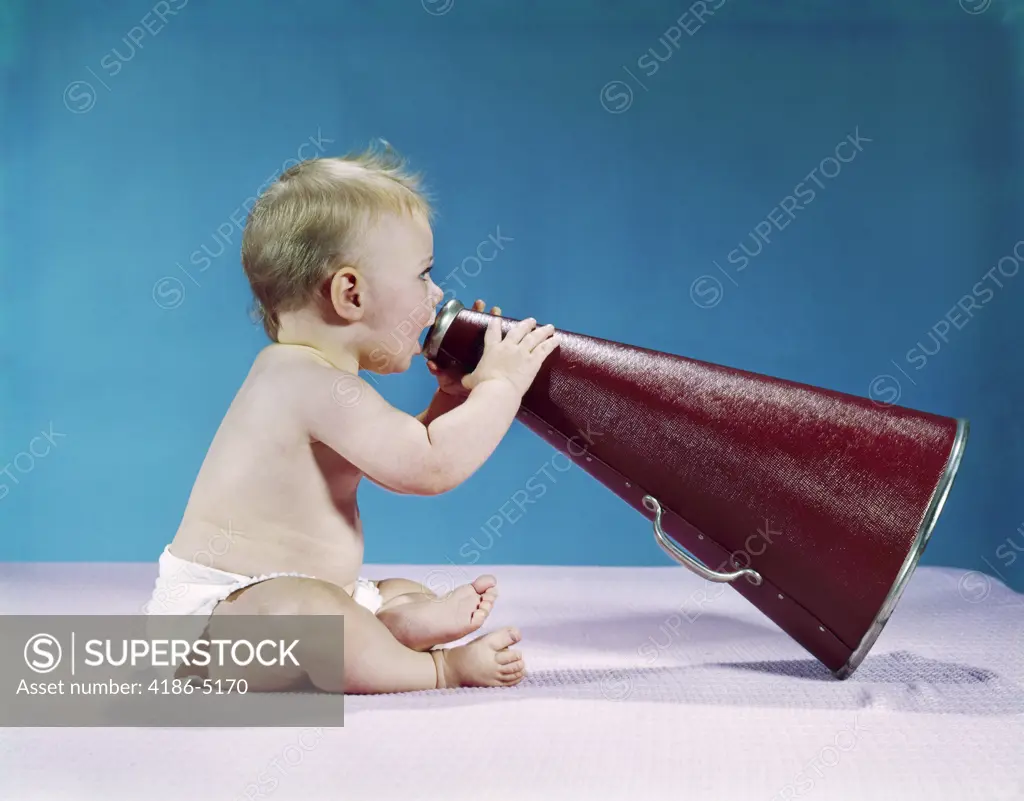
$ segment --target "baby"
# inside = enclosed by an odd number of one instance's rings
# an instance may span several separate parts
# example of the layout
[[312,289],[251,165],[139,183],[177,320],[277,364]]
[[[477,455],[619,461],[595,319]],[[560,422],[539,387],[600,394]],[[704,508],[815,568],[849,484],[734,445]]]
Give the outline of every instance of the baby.
[[489,325],[479,365],[467,376],[428,365],[440,385],[428,408],[415,418],[393,407],[357,373],[362,369],[385,375],[406,371],[420,350],[419,335],[432,324],[443,293],[429,277],[433,259],[432,210],[418,182],[390,152],[310,160],[289,169],[259,198],[248,218],[242,241],[242,262],[272,344],[259,353],[217,431],[196,480],[176,536],[159,558],[159,574],[147,614],[193,615],[212,628],[223,615],[344,615],[344,640],[296,653],[303,675],[246,674],[251,689],[287,689],[301,682],[329,692],[388,693],[462,686],[515,686],[525,672],[516,628],[502,628],[454,648],[437,648],[481,629],[498,595],[495,577],[486,574],[440,598],[417,582],[399,578],[372,582],[360,577],[365,544],[356,491],[363,476],[396,494],[437,495],[464,483],[490,456],[513,423],[523,395],[559,339],[552,326],[523,319],[503,337],[497,316]]

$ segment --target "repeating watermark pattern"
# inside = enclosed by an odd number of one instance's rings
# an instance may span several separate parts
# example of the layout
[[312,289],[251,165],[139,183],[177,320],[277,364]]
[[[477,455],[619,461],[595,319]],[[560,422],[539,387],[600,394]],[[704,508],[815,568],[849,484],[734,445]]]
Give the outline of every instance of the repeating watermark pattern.
[[[168,24],[168,20],[176,15],[186,7],[188,0],[160,0],[122,37],[121,42],[104,55],[99,61],[99,68],[106,77],[106,80],[91,67],[85,67],[91,75],[109,94],[112,90],[107,81],[117,76],[135,57],[137,52],[142,51]],[[68,84],[63,93],[63,101],[66,108],[74,114],[83,114],[92,110],[96,104],[98,91],[91,81],[78,79]],[[123,46],[125,53],[121,52]]]
[[844,754],[854,751],[862,734],[869,730],[864,727],[858,714],[851,725],[840,730],[829,744],[823,747],[819,753],[805,764],[792,782],[787,784],[772,796],[772,801],[786,801],[803,796],[814,788],[816,783],[828,775],[827,771],[836,767],[842,760]]
[[[506,244],[515,241],[514,237],[504,236],[500,230],[500,225],[496,225],[494,232],[479,242],[474,251],[473,255],[467,256],[438,283],[438,287],[444,289],[445,296],[442,302],[455,298],[458,293],[454,288],[444,288],[449,281],[458,282],[459,288],[464,289],[467,285],[460,277],[476,278],[482,272],[483,264],[493,262],[504,250]],[[446,297],[451,291],[451,298]]]
[[[1024,603],[1022,603],[1020,607],[1020,614],[1017,619],[1018,633],[1016,643],[1016,650],[1022,660],[1024,657]],[[1022,789],[1024,789],[1024,785],[1022,785]]]
[[[644,659],[646,665],[653,665],[665,651],[671,649],[681,635],[683,623],[692,624],[702,616],[708,606],[726,592],[727,583],[713,582],[705,579],[702,587],[696,590],[668,617],[659,626],[659,635],[651,635],[637,648],[637,654]],[[735,551],[716,568],[718,572],[748,568],[752,565],[752,556],[761,556],[773,542],[773,538],[781,537],[781,532],[771,528],[770,521],[766,519],[763,527],[748,536],[742,549]],[[664,635],[663,643],[660,635]]]
[[[558,473],[563,474],[571,470],[575,463],[570,457],[590,460],[589,450],[605,433],[595,429],[588,420],[582,428],[567,439],[568,454],[558,451],[527,479],[480,527],[481,537],[474,535],[458,549],[458,556],[465,561],[458,564],[449,557],[445,560],[462,575],[465,584],[476,579],[465,568],[478,563],[482,556],[494,548],[527,513],[529,507],[536,503],[548,493],[549,489],[558,483]],[[445,569],[435,569],[428,574],[422,583],[438,597],[443,598],[456,588],[459,579],[452,571]]]
[[[894,359],[889,360],[900,374],[916,388],[917,382],[903,365],[909,366],[915,372],[920,372],[949,343],[952,330],[962,331],[973,319],[975,315],[993,300],[997,292],[1007,286],[1007,281],[1017,275],[1024,260],[1024,240],[1020,240],[1013,247],[1010,254],[1004,256],[973,285],[970,293],[962,296],[927,332],[926,336],[907,351],[901,363]],[[898,404],[903,392],[901,381],[895,374],[881,373],[869,382],[868,397],[880,406]]]
[[974,15],[982,14],[988,10],[992,4],[992,0],[959,0],[959,5],[967,14]]
[[991,592],[991,579],[985,574],[978,571],[968,571],[961,576],[958,582],[958,591],[961,597],[969,603],[979,603],[987,599]]
[[237,538],[245,533],[233,528],[232,522],[229,518],[226,529],[220,529],[212,535],[204,547],[192,554],[184,571],[184,575],[177,575],[168,580],[159,579],[150,599],[146,601],[140,609],[142,614],[166,613],[174,607],[176,601],[188,594],[190,580],[200,580],[199,571],[205,568],[212,568],[215,559],[225,556],[236,543]]
[[305,755],[317,749],[323,740],[325,728],[320,727],[302,729],[292,742],[287,743],[268,763],[267,767],[257,773],[239,794],[235,795],[233,801],[253,801],[257,799],[269,797],[280,786],[281,780],[285,779],[303,763]]
[[[731,267],[727,270],[716,259],[712,262],[719,272],[735,287],[740,286],[736,276],[742,272],[771,244],[773,232],[781,232],[795,220],[798,212],[804,211],[819,196],[814,187],[821,191],[827,187],[823,180],[833,181],[839,177],[845,164],[852,163],[863,150],[865,144],[875,141],[861,135],[857,125],[853,133],[849,134],[836,145],[832,155],[827,156],[769,211],[765,218],[754,226],[745,239],[728,253],[725,260]],[[694,280],[690,288],[690,297],[693,303],[700,308],[707,309],[717,307],[724,297],[724,285],[716,275],[705,274]]]
[[1020,555],[1024,554],[1024,522],[1022,522],[1013,534],[1005,539],[1005,541],[996,548],[995,555],[1006,568],[1011,567],[1018,559]]
[[1002,0],[997,5],[992,0],[959,0],[960,8],[968,15],[979,17],[989,11],[994,4],[999,6],[998,21],[1002,24],[1015,24],[1024,18],[1024,0]]
[[[265,179],[251,196],[247,198],[229,214],[227,220],[221,223],[210,237],[213,248],[204,243],[190,254],[187,262],[194,268],[191,272],[178,261],[175,265],[191,284],[202,287],[195,275],[207,271],[214,261],[224,254],[228,246],[233,246],[233,238],[243,232],[249,212],[266,189],[277,180],[280,174],[304,161],[318,157],[324,153],[328,144],[332,144],[335,140],[324,137],[319,127],[317,133],[301,143],[295,156],[284,160],[279,168]],[[156,280],[150,293],[154,302],[160,309],[171,310],[180,307],[185,299],[185,283],[174,275],[168,275]]]
[[[465,289],[467,284],[462,277],[475,278],[481,274],[484,264],[492,262],[504,251],[507,244],[516,240],[512,237],[503,235],[500,229],[500,225],[496,225],[495,232],[489,235],[478,243],[472,255],[467,256],[436,284],[444,291],[442,303],[458,296],[458,290],[450,285],[457,281],[459,289]],[[391,333],[388,341],[384,346],[376,348],[371,352],[372,369],[383,370],[390,359],[410,346],[420,335],[423,322],[429,319],[434,309],[431,297],[426,297],[422,303],[415,306]],[[366,377],[376,383],[378,382],[371,372]]]
[[[391,332],[386,343],[371,352],[372,367],[358,375],[339,375],[332,384],[332,400],[343,408],[351,408],[358,404],[364,395],[365,381],[379,386],[379,380],[375,372],[385,372],[389,360],[408,348],[420,336],[424,324],[434,312],[433,298],[427,296],[422,302],[413,307]],[[495,231],[479,242],[471,255],[467,256],[436,284],[443,290],[442,303],[457,297],[459,289],[465,289],[468,285],[464,278],[476,278],[481,274],[484,264],[493,262],[515,238],[502,234],[499,225],[495,225]]]
[[[703,615],[706,607],[725,592],[726,584],[704,580],[704,586],[696,591],[659,625],[659,632],[666,637],[663,643],[660,636],[652,635],[637,647],[637,655],[642,658],[648,667],[653,666],[665,652],[675,648],[681,636],[684,621],[692,624]],[[743,548],[735,551],[718,566],[717,570],[739,569],[751,566],[751,557],[763,554],[781,532],[771,528],[770,521],[766,518],[764,526],[746,538]],[[632,696],[634,689],[634,680],[631,671],[615,668],[603,671],[599,683],[602,696],[607,700],[624,701]]]
[[58,439],[66,437],[66,434],[55,431],[52,420],[48,428],[32,438],[24,451],[19,452],[0,472],[0,501],[9,495],[12,486],[20,486],[25,477],[36,469],[38,462],[48,457],[51,452],[57,447]]
[[[1024,522],[1022,522],[1013,534],[1007,537],[995,550],[995,556],[1004,570],[1000,570],[986,555],[981,557],[993,574],[1009,586],[1010,582],[1006,572],[1019,560],[1024,561]],[[958,582],[958,593],[962,599],[972,604],[984,602],[992,592],[992,578],[984,572],[973,570],[963,573]]]
[[599,684],[602,696],[608,701],[624,701],[632,695],[634,690],[634,683],[632,673],[627,670],[613,668],[607,670],[602,673]]
[[336,378],[332,385],[332,397],[335,403],[343,408],[351,408],[357,405],[363,396],[363,382],[357,375],[345,374]]
[[430,14],[436,16],[442,16],[451,11],[455,4],[455,0],[421,0],[421,4],[425,11]]
[[[636,68],[644,73],[648,79],[653,77],[673,56],[680,48],[683,34],[692,37],[707,24],[707,20],[725,5],[726,0],[698,0],[690,5],[660,36],[656,45],[651,47],[636,60]],[[607,82],[601,89],[599,95],[602,107],[610,114],[620,114],[629,110],[634,100],[634,91],[630,81],[617,79]],[[622,65],[623,70],[635,84],[645,92],[649,91],[647,86],[627,65]]]

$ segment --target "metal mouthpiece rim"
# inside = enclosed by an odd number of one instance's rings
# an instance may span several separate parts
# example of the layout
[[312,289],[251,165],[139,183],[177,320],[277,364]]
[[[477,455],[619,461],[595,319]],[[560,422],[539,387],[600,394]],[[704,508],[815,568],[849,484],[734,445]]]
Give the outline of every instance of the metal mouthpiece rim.
[[433,325],[426,335],[422,351],[425,358],[431,360],[436,359],[440,351],[441,344],[451,324],[457,316],[465,307],[459,300],[453,298],[444,304],[438,314]]

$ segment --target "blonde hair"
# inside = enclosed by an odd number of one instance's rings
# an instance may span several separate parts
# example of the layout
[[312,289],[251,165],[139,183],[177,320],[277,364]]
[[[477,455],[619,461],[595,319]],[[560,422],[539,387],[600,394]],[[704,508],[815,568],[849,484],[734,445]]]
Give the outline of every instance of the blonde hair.
[[421,176],[407,171],[404,160],[385,141],[382,153],[372,146],[360,153],[338,157],[309,159],[286,170],[259,198],[248,216],[241,244],[242,265],[255,297],[255,314],[271,339],[277,341],[280,313],[301,308],[309,302],[321,282],[343,264],[353,265],[360,237],[383,213],[422,214],[430,221],[434,212],[421,184]]

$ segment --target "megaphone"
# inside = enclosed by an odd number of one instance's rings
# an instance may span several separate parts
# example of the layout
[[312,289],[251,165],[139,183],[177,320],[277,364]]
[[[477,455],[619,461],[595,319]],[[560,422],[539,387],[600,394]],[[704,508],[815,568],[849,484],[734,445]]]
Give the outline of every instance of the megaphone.
[[[522,401],[517,419],[648,519],[657,543],[674,560],[708,581],[729,584],[841,680],[852,675],[875,643],[899,601],[933,531],[960,464],[968,437],[969,421],[940,416],[825,389],[567,331],[559,330],[560,345],[545,361]],[[423,355],[442,367],[455,366],[471,373],[482,355],[485,331],[493,315],[468,309],[455,298],[444,305],[424,340]],[[518,320],[501,317],[503,337]],[[601,437],[581,437],[586,431],[601,431]]]

